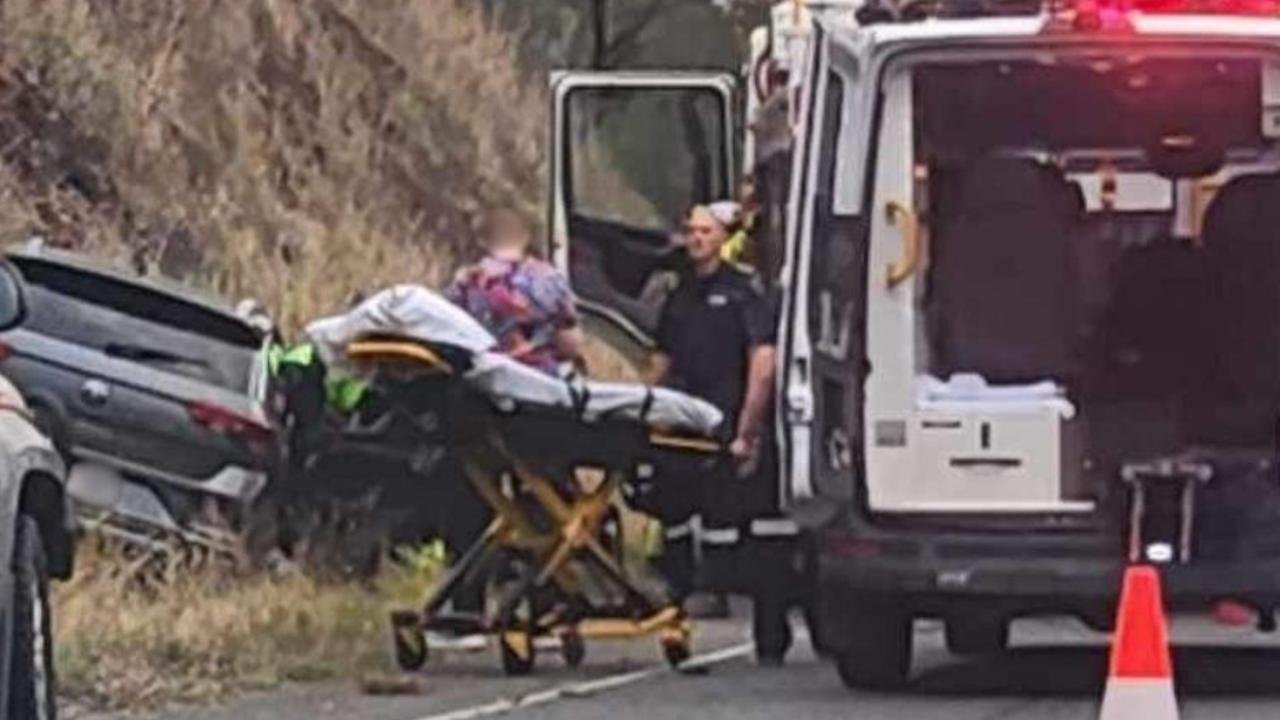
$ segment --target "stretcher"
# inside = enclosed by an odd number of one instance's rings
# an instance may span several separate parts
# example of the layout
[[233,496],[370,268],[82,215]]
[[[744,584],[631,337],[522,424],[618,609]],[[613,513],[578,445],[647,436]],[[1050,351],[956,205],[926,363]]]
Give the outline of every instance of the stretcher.
[[[558,638],[564,660],[573,667],[584,661],[586,640],[656,636],[666,659],[675,666],[689,657],[692,627],[684,614],[661,589],[630,571],[603,531],[621,497],[634,507],[660,516],[692,512],[679,488],[714,470],[726,458],[719,432],[721,414],[709,404],[667,389],[550,377],[490,351],[491,342],[473,327],[460,335],[454,325],[446,336],[380,312],[396,300],[374,296],[356,319],[332,320],[308,330],[324,349],[340,344],[344,361],[394,400],[384,412],[398,417],[398,426],[412,430],[426,407],[445,408],[443,429],[432,423],[422,433],[438,439],[443,432],[468,481],[495,514],[483,536],[456,561],[420,608],[392,613],[397,662],[407,671],[421,667],[429,657],[428,634],[485,634],[497,640],[504,671],[515,676],[532,671],[540,638]],[[470,616],[447,612],[451,599],[478,583],[486,588],[487,602],[482,613]],[[415,289],[417,307],[432,310],[439,299],[428,291]]]

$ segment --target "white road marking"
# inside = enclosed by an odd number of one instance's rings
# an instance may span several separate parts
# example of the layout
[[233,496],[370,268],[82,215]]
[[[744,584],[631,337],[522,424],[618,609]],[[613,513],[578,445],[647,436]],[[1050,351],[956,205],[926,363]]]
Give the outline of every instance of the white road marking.
[[[589,681],[565,684],[511,699],[502,699],[470,707],[422,717],[416,720],[472,720],[504,714],[519,709],[551,703],[562,699],[587,697],[667,674],[680,672],[665,665],[660,665],[649,668],[612,675]],[[753,642],[745,642],[717,651],[695,655],[681,665],[680,670],[703,668],[726,662],[750,654],[754,648]]]

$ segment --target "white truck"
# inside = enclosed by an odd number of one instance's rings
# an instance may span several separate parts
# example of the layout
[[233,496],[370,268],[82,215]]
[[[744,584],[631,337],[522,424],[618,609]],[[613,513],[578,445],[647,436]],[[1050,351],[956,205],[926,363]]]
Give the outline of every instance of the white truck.
[[[1170,606],[1199,611],[1226,597],[1251,605],[1268,629],[1280,600],[1280,95],[1280,6],[1273,0],[931,0],[896,8],[816,1],[780,4],[742,79],[698,74],[561,74],[554,81],[557,116],[552,250],[594,316],[639,344],[653,327],[671,255],[667,234],[687,204],[733,194],[740,116],[767,126],[768,106],[785,97],[785,142],[745,143],[765,216],[757,241],[779,251],[764,271],[784,292],[778,393],[783,493],[797,520],[818,538],[821,591],[820,631],[846,685],[890,687],[909,677],[913,617],[940,617],[954,652],[992,652],[1005,647],[1012,618],[1064,613],[1107,628],[1124,566],[1138,562],[1160,565]],[[617,148],[654,165],[644,185],[613,172]]]

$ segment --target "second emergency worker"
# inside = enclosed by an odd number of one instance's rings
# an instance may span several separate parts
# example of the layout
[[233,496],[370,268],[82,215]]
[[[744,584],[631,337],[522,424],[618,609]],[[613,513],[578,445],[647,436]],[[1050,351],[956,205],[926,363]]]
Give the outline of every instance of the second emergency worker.
[[669,385],[711,402],[725,414],[725,426],[732,435],[730,449],[737,465],[712,478],[690,478],[698,484],[695,515],[701,520],[701,548],[695,548],[692,522],[666,526],[665,571],[677,597],[687,596],[693,588],[694,556],[701,549],[707,589],[718,595],[741,589],[740,574],[735,564],[743,538],[740,529],[748,508],[744,505],[743,478],[756,475],[770,408],[775,350],[775,311],[762,293],[755,276],[724,261],[721,253],[739,219],[731,202],[695,207],[687,216],[684,235],[692,270],[664,305],[657,332],[658,350],[651,359],[650,382]]

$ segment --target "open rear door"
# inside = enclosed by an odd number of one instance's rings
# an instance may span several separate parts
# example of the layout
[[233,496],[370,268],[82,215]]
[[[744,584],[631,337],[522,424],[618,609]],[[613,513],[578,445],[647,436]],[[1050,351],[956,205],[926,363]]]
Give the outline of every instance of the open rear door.
[[730,198],[734,195],[735,133],[733,119],[734,78],[722,74],[624,72],[565,72],[552,76],[554,111],[550,255],[571,281],[590,330],[636,361],[650,348],[659,313],[684,258],[674,241],[685,211],[694,204]]
[[819,182],[817,164],[826,78],[826,40],[823,28],[815,24],[811,45],[807,55],[796,117],[799,125],[795,145],[784,270],[784,293],[780,340],[782,354],[779,375],[779,415],[782,456],[781,489],[785,504],[793,507],[815,497],[812,453],[815,410],[812,333],[808,323],[810,299],[808,291],[812,258],[813,216],[817,202],[814,185]]
[[795,112],[796,129],[784,268],[778,399],[782,461],[781,494],[791,513],[802,525],[818,525],[831,517],[831,511],[856,501],[861,468],[864,392],[867,369],[863,319],[865,315],[868,229],[873,217],[864,207],[863,171],[868,153],[867,133],[855,110],[869,101],[856,52],[815,21]]

